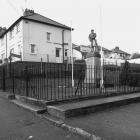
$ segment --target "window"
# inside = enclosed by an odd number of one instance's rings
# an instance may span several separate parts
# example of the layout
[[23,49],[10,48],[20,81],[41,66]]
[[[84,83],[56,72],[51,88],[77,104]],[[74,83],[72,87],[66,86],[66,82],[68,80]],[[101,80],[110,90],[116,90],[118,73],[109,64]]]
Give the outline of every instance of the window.
[[16,33],[17,33],[21,30],[18,28],[20,28],[19,24],[20,26],[19,22],[16,26]]
[[68,51],[67,53],[68,50],[65,50],[65,56],[69,55],[68,54]]
[[[10,55],[13,54],[14,54],[14,48],[11,48],[10,51]],[[11,55],[11,60],[14,61],[16,59],[12,56]]]
[[51,39],[51,33],[49,32],[47,32],[47,41],[50,41]]
[[31,44],[31,54],[35,54],[36,52],[36,48],[35,44]]
[[59,57],[60,55],[60,49],[58,48],[56,48],[56,57]]
[[21,54],[21,46],[22,45],[18,44],[18,54]]
[[14,53],[14,48],[12,48],[11,50],[10,48],[10,53]]

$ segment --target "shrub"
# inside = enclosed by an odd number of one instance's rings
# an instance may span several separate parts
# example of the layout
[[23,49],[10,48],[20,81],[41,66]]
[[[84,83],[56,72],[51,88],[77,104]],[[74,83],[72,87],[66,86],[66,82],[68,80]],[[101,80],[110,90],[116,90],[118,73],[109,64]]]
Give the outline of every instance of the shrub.
[[128,61],[125,61],[124,65],[122,67],[120,75],[120,84],[123,85],[128,85],[130,80],[130,75],[129,77],[130,69],[130,65]]

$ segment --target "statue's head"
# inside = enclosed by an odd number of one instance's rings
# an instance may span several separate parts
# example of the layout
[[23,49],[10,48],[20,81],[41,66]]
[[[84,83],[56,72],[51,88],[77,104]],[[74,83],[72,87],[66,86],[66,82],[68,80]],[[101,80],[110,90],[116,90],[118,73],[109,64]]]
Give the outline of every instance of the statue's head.
[[94,33],[94,29],[93,30],[92,28],[91,33]]

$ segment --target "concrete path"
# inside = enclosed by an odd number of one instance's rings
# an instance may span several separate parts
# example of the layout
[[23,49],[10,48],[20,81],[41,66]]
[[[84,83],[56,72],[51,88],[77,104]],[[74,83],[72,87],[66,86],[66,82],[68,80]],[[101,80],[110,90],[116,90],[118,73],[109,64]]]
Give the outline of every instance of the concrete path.
[[110,109],[103,111],[97,112],[93,114],[67,119],[65,120],[67,124],[71,124],[70,125],[75,127],[79,127],[85,130],[90,133],[94,133],[96,135],[100,136],[102,140],[140,140],[140,103],[133,103],[135,104],[131,104],[115,108]]
[[7,100],[9,99],[2,98],[4,97],[0,95],[0,140],[80,140],[80,138],[70,133],[52,125],[47,121],[46,122],[43,118],[39,118],[34,115],[30,112],[24,109],[18,107],[12,103]]

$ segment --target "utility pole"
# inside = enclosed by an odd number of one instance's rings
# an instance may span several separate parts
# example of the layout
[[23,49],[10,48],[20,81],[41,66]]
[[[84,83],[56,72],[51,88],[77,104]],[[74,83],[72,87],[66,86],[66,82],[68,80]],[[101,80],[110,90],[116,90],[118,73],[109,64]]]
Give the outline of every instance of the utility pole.
[[104,67],[103,69],[104,61],[104,57],[102,43],[102,38],[103,40],[102,35],[103,37],[102,31],[103,33],[102,28],[102,8],[100,5],[100,27],[101,41],[101,75],[100,88],[104,88],[104,73],[103,75],[104,71]]
[[72,40],[72,20],[71,22],[71,57],[72,69],[72,87],[74,87],[74,76],[73,63],[73,53]]

